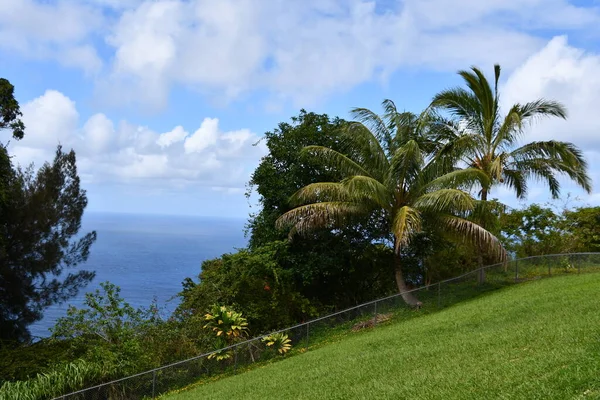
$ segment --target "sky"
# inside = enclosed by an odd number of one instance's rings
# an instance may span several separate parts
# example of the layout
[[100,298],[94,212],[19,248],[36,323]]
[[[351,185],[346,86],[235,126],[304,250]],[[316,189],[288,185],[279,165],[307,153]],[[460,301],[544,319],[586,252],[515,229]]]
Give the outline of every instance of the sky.
[[[0,76],[10,80],[22,110],[27,135],[20,141],[11,140],[9,147],[17,163],[39,165],[51,159],[58,143],[76,151],[80,176],[89,198],[88,211],[103,212],[244,217],[257,210],[255,196],[248,200],[244,195],[249,177],[267,151],[262,136],[299,112],[300,108],[349,119],[349,109],[362,106],[378,111],[382,100],[390,98],[402,109],[417,112],[426,108],[436,91],[462,84],[456,72],[475,65],[491,76],[495,62],[502,66],[501,99],[503,107],[542,98],[558,100],[568,107],[569,120],[541,120],[527,130],[524,141],[553,139],[573,142],[585,151],[595,189],[590,196],[564,180],[562,194],[580,198],[581,205],[600,205],[600,1],[596,0],[301,0],[0,0]],[[541,183],[531,182],[527,202],[547,202],[549,193]],[[511,205],[520,205],[509,191],[498,187],[491,195]]]

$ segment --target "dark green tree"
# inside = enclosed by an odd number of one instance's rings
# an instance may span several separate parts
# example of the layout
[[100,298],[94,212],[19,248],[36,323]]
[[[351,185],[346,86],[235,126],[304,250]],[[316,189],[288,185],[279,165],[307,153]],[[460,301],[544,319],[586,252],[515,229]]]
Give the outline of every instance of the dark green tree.
[[[95,232],[79,235],[82,215],[87,204],[86,192],[81,189],[76,164],[75,151],[65,152],[58,146],[53,162],[44,164],[36,173],[32,167],[25,169],[13,166],[5,145],[0,146],[0,341],[16,343],[27,341],[30,337],[28,326],[42,318],[44,309],[53,304],[60,303],[72,297],[94,277],[94,272],[82,271],[67,274],[64,279],[60,279],[63,272],[80,264],[88,258],[90,247],[97,237]],[[24,125],[19,118],[21,114],[18,103],[13,96],[13,86],[3,78],[0,82],[0,102],[1,128],[11,130],[14,139],[23,138]]]
[[572,249],[569,250],[581,252],[596,252],[600,251],[600,207],[580,207],[573,210],[565,210],[563,213],[563,222],[564,230],[568,232],[573,238],[575,243]]
[[[387,229],[380,220],[367,218],[337,230],[326,229],[313,231],[300,240],[292,240],[284,258],[279,260],[283,267],[292,271],[296,289],[318,307],[342,307],[371,299],[393,290],[393,285],[388,284],[393,280],[393,271],[388,268],[393,255],[383,246],[375,244],[387,238]],[[253,250],[277,240],[286,240],[289,231],[276,229],[274,221],[291,208],[290,196],[299,189],[311,183],[341,180],[342,176],[338,170],[326,168],[311,157],[305,157],[300,153],[303,147],[314,144],[340,150],[340,129],[348,123],[344,120],[301,110],[298,116],[293,117],[290,123],[284,122],[271,132],[264,133],[269,154],[263,158],[251,178],[249,189],[255,191],[259,196],[260,211],[252,215],[248,225],[250,250]]]

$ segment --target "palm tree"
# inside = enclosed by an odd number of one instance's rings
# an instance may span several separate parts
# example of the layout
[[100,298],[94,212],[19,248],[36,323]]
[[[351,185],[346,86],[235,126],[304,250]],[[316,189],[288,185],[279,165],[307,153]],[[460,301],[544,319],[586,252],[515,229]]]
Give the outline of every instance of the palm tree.
[[393,244],[395,276],[398,289],[406,303],[414,307],[420,304],[413,294],[409,292],[402,271],[402,250],[421,229],[426,218],[431,218],[439,226],[443,226],[447,232],[452,232],[500,255],[504,255],[504,251],[495,236],[466,218],[476,205],[473,197],[460,188],[470,186],[475,181],[487,178],[479,169],[470,168],[445,172],[441,163],[428,155],[436,149],[436,143],[430,140],[430,116],[398,112],[393,102],[386,100],[383,104],[385,112],[382,117],[367,109],[354,109],[351,114],[359,120],[348,125],[341,134],[340,140],[343,151],[339,152],[323,146],[309,146],[303,149],[304,153],[317,157],[324,167],[337,170],[344,178],[338,182],[323,182],[310,184],[297,191],[290,199],[293,209],[282,215],[277,221],[278,227],[291,227],[291,233],[304,234],[316,229],[340,227],[370,216],[384,217]]
[[[469,89],[455,88],[442,91],[434,97],[430,107],[434,110],[448,112],[451,116],[451,122],[440,124],[444,127],[438,134],[438,139],[442,144],[436,153],[439,158],[449,160],[454,164],[481,171],[487,179],[481,180],[479,196],[481,200],[478,223],[488,229],[490,212],[486,212],[488,196],[495,185],[504,185],[513,190],[518,198],[522,199],[526,197],[528,189],[527,183],[531,178],[547,182],[552,198],[559,198],[560,186],[557,176],[563,173],[589,193],[591,189],[591,183],[587,171],[587,164],[580,150],[571,143],[553,140],[532,142],[517,146],[525,128],[537,119],[544,117],[554,117],[566,119],[567,113],[565,107],[558,102],[541,99],[528,103],[512,105],[505,115],[500,114],[498,84],[501,70],[499,65],[494,65],[494,87],[492,87],[482,72],[474,66],[470,71],[458,71]],[[482,265],[482,251],[479,250],[479,261]]]
[[481,187],[480,199],[486,201],[493,185],[503,184],[514,190],[518,198],[523,199],[527,196],[527,182],[531,177],[547,182],[553,198],[558,198],[560,193],[560,185],[557,178],[557,174],[565,174],[585,190],[591,193],[591,182],[587,172],[587,164],[580,150],[572,143],[552,140],[532,142],[516,147],[527,126],[542,117],[555,117],[566,119],[567,112],[564,106],[557,102],[541,99],[524,104],[514,104],[503,117],[499,105],[498,83],[500,75],[500,65],[494,65],[495,78],[493,89],[481,71],[474,66],[470,71],[458,71],[469,89],[455,88],[443,91],[436,95],[431,104],[432,108],[449,112],[454,119],[454,126],[458,129],[445,129],[442,139],[445,143],[438,155],[449,156],[471,168],[479,169],[488,177],[487,184]]

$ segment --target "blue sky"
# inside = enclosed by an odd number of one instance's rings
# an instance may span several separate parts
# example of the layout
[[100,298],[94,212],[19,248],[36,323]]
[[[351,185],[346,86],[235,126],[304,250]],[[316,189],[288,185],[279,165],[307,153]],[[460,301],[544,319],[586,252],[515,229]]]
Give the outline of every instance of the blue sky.
[[[27,127],[26,138],[9,146],[19,163],[26,164],[50,159],[57,144],[76,149],[82,181],[89,194],[89,211],[99,211],[245,217],[254,203],[244,198],[245,183],[265,152],[264,145],[253,146],[263,134],[297,114],[300,108],[346,118],[350,108],[360,106],[377,110],[383,98],[392,98],[400,108],[415,111],[423,109],[437,90],[460,84],[456,71],[476,65],[491,74],[494,62],[503,65],[502,100],[505,105],[544,97],[562,101],[570,111],[569,121],[542,121],[531,128],[524,140],[554,139],[572,141],[585,151],[594,183],[600,178],[600,120],[597,116],[600,99],[600,2],[592,1],[540,0],[389,0],[373,1],[351,0],[163,0],[153,1],[131,0],[0,0],[0,75],[14,83]],[[581,204],[600,204],[600,187],[588,196],[566,182],[562,191],[581,197]],[[544,202],[548,200],[545,188],[532,181],[529,201]],[[518,205],[513,196],[500,187],[493,194],[511,205]]]

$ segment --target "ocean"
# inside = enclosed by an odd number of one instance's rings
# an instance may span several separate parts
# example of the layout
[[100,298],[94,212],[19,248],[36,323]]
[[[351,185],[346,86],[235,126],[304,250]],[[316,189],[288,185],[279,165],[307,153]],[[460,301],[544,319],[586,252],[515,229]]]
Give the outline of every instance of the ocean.
[[244,227],[246,219],[118,214],[86,213],[83,217],[81,233],[85,233],[93,230],[97,231],[97,241],[91,246],[90,258],[78,268],[97,272],[94,280],[75,297],[63,304],[50,307],[45,311],[43,319],[29,327],[33,337],[42,338],[50,335],[49,328],[53,326],[59,317],[64,316],[69,305],[82,306],[85,294],[99,288],[101,282],[110,281],[121,288],[121,296],[135,308],[149,305],[155,297],[168,314],[178,305],[177,293],[181,291],[181,284],[185,277],[191,277],[196,281],[201,269],[201,262],[246,246],[247,242],[244,236]]

